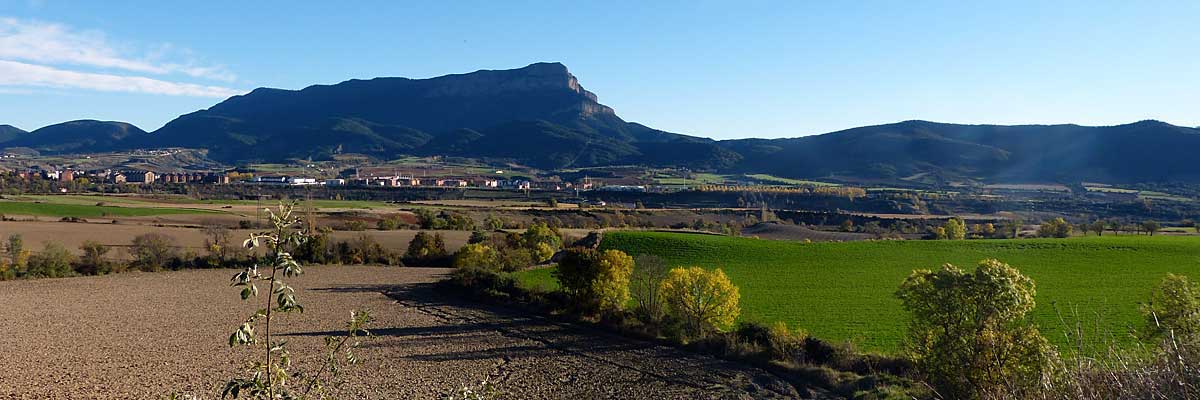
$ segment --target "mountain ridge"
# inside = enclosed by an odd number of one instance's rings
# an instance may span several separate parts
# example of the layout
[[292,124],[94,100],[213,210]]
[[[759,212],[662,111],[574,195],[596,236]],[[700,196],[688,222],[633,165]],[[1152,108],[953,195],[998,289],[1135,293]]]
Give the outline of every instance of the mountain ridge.
[[[27,147],[50,153],[165,147],[208,148],[210,158],[229,163],[327,158],[348,152],[386,159],[407,155],[439,155],[508,160],[544,169],[634,164],[732,172],[768,173],[791,178],[835,178],[898,181],[920,176],[927,182],[966,180],[1007,181],[1080,181],[1117,182],[1167,180],[1200,181],[1200,165],[1188,162],[1187,149],[1200,147],[1200,130],[1149,120],[1114,126],[958,124],[916,120],[852,128],[818,135],[773,139],[712,139],[663,131],[621,119],[613,109],[603,104],[562,63],[536,63],[519,69],[486,70],[421,79],[387,77],[349,80],[295,90],[260,88],[177,118],[150,134],[126,122],[82,120],[53,125],[30,132],[0,129],[1,147]],[[1155,154],[1133,162],[1128,155]]]

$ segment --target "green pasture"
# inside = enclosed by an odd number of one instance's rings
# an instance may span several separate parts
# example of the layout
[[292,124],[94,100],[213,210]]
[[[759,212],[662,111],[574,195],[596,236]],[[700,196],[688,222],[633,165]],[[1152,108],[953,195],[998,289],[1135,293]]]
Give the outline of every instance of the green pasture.
[[[664,258],[672,266],[692,265],[723,269],[741,290],[742,320],[765,322],[783,321],[807,330],[816,337],[837,341],[850,341],[865,350],[891,352],[900,347],[907,317],[893,293],[913,269],[935,269],[948,262],[970,270],[981,259],[995,258],[1012,265],[1036,281],[1038,305],[1032,316],[1052,343],[1065,344],[1064,325],[1079,323],[1096,339],[1103,335],[1120,342],[1132,343],[1130,331],[1144,323],[1137,306],[1147,298],[1151,288],[1170,271],[1200,278],[1200,237],[1138,236],[1079,237],[1067,239],[1032,239],[949,241],[878,241],[835,243],[808,243],[680,233],[646,232],[614,232],[607,234],[601,248],[622,250],[633,255],[650,254]],[[523,285],[551,289],[557,287],[550,268],[517,274]]]

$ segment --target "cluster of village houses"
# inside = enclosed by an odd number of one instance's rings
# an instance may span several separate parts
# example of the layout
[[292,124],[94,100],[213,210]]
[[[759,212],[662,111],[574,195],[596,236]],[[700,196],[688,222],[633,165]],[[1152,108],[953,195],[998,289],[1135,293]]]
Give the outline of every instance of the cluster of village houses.
[[122,171],[108,169],[100,170],[81,171],[68,169],[64,170],[50,170],[33,169],[16,173],[23,178],[38,176],[44,179],[65,182],[70,182],[80,178],[85,178],[97,183],[118,183],[137,184],[160,183],[230,183],[231,179],[227,174],[215,172],[201,173],[168,173],[160,174],[149,171],[134,170]]
[[89,171],[32,169],[18,173],[22,178],[37,176],[44,179],[65,182],[74,181],[78,178],[86,178],[95,183],[136,184],[147,184],[151,183],[168,184],[193,183],[198,184],[224,184],[235,183],[266,185],[304,186],[311,185],[340,186],[401,187],[489,188],[525,190],[568,190],[572,189],[587,190],[599,187],[596,182],[585,181],[577,184],[555,180],[534,181],[519,179],[510,180],[479,177],[439,177],[435,178],[403,176],[380,176],[328,179],[293,176],[256,176],[248,180],[235,180],[224,172],[162,173],[139,170],[93,170]]
[[310,185],[339,186],[400,187],[490,188],[524,190],[598,190],[621,191],[646,191],[646,186],[605,184],[597,179],[584,179],[577,183],[567,182],[555,179],[534,181],[522,179],[499,179],[483,177],[417,177],[401,175],[322,179],[307,177],[276,175],[234,179],[230,174],[223,172],[159,173],[141,170],[115,170],[109,169],[84,171],[68,169],[42,169],[35,168],[17,173],[24,178],[36,176],[45,179],[69,183],[79,178],[86,178],[95,183],[132,184],[183,184],[187,183],[202,184],[226,184],[233,183],[267,185],[305,186]]

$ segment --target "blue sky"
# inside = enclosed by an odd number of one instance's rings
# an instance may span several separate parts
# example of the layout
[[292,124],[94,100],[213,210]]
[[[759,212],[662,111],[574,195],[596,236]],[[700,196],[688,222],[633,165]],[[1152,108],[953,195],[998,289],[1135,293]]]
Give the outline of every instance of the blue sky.
[[96,2],[45,0],[0,0],[0,122],[31,130],[51,123],[84,118],[129,121],[151,131],[178,115],[208,107],[228,95],[263,86],[296,89],[312,84],[382,76],[426,77],[484,69],[516,68],[538,61],[563,61],[590,91],[628,120],[671,131],[718,138],[802,136],[858,126],[914,119],[968,123],[1075,123],[1104,126],[1152,118],[1190,127],[1200,123],[1200,2],[959,2],[864,1],[860,2],[665,2],[399,2],[208,1]]

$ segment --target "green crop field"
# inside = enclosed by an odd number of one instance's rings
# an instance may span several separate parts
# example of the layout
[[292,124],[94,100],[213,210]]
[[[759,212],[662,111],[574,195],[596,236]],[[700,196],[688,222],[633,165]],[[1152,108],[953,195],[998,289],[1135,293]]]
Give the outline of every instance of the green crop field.
[[180,214],[214,213],[217,211],[195,209],[150,207],[122,207],[75,204],[23,202],[13,201],[0,201],[0,214],[44,216],[55,217],[78,217],[82,218],[95,217],[115,217],[146,216]]
[[[1087,326],[1099,326],[1118,340],[1130,342],[1129,329],[1143,324],[1137,305],[1146,299],[1152,287],[1168,272],[1181,273],[1200,279],[1200,237],[1126,236],[1084,237],[1065,239],[1035,239],[951,241],[891,241],[831,243],[804,243],[681,233],[642,232],[615,232],[607,234],[601,248],[621,249],[633,255],[652,254],[666,259],[671,266],[690,265],[722,268],[740,288],[742,299],[742,320],[766,322],[781,321],[806,329],[816,337],[837,341],[851,341],[865,350],[889,352],[898,349],[905,329],[906,314],[892,294],[912,269],[935,269],[948,262],[970,270],[981,259],[996,258],[1016,267],[1037,283],[1037,308],[1032,316],[1052,342],[1064,345],[1063,326],[1055,309],[1061,310],[1069,322],[1079,322]],[[527,271],[518,275],[523,285],[556,288],[551,269]]]

